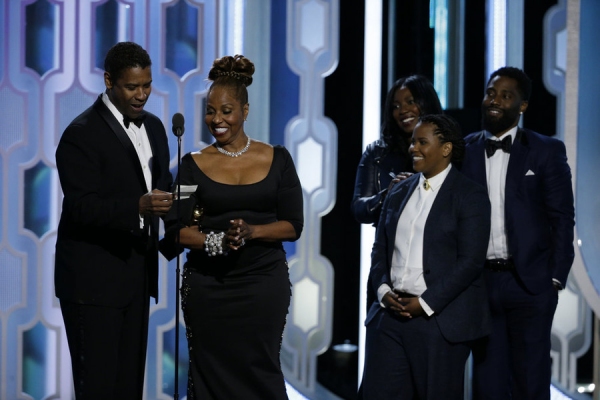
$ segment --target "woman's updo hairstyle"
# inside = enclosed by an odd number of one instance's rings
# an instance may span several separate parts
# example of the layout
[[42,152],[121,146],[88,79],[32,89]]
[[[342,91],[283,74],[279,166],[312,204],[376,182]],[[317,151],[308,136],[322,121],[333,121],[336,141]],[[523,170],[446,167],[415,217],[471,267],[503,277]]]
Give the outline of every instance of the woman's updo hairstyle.
[[254,64],[247,58],[242,55],[236,55],[234,56],[225,56],[215,60],[208,74],[208,80],[212,81],[209,91],[216,86],[228,87],[235,91],[235,98],[243,105],[248,104],[248,98],[247,87],[250,86],[253,80],[252,76],[255,71]]

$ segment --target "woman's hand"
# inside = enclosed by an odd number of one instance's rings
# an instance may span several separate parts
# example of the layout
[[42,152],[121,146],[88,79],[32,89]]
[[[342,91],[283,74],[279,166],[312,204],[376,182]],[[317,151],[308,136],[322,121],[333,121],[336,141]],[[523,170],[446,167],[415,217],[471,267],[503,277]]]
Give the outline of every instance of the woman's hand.
[[404,180],[413,175],[413,173],[411,172],[402,172],[396,175],[392,172],[390,172],[390,176],[393,178],[388,187],[388,191],[390,191],[395,184]]
[[413,297],[409,298],[398,298],[401,305],[401,310],[400,315],[406,317],[410,318],[417,317],[423,314],[424,311],[417,297]]
[[393,292],[387,292],[382,299],[382,302],[385,306],[388,309],[398,316],[407,318],[411,318],[416,317],[422,315],[424,311],[417,297],[402,298],[397,294]]
[[251,240],[253,232],[253,226],[248,224],[242,219],[236,219],[230,221],[230,226],[227,232],[226,231],[225,241],[228,247],[233,250],[237,250],[241,247],[245,245],[246,241]]

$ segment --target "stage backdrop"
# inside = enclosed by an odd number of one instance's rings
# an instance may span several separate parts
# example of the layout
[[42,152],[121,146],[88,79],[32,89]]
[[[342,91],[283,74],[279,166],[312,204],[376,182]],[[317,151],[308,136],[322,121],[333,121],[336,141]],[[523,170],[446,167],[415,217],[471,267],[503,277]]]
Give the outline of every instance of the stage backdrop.
[[[330,346],[334,267],[321,253],[321,218],[329,212],[336,201],[338,131],[332,121],[323,115],[324,79],[338,67],[339,0],[1,0],[0,9],[0,227],[0,399],[72,399],[70,359],[53,283],[55,239],[62,198],[53,156],[62,131],[73,118],[89,106],[103,89],[103,57],[116,41],[134,40],[148,50],[153,61],[153,91],[147,108],[163,120],[169,133],[172,114],[180,111],[187,119],[182,152],[193,151],[211,141],[202,121],[207,84],[205,78],[213,60],[223,55],[244,54],[255,62],[257,71],[250,93],[250,114],[245,128],[253,138],[288,147],[296,163],[304,191],[306,223],[303,236],[297,243],[287,246],[294,293],[282,346],[281,360],[287,381],[309,398],[330,399],[336,398],[316,382],[316,357]],[[590,346],[591,312],[600,313],[598,181],[594,174],[600,167],[598,154],[600,115],[595,108],[594,95],[599,84],[597,38],[600,33],[600,3],[596,0],[557,0],[544,22],[544,84],[557,98],[557,127],[556,136],[566,141],[574,176],[577,222],[575,276],[562,294],[553,330],[553,377],[571,390],[575,389],[577,358]],[[183,325],[175,338],[175,263],[161,259],[160,302],[151,308],[146,387],[146,399],[171,399],[176,386],[184,398],[188,357]],[[487,51],[492,56],[496,47],[506,50],[506,62],[520,66],[523,58],[523,0],[485,0],[488,10],[509,19]],[[176,173],[177,142],[170,134],[171,170]],[[437,87],[440,92],[461,76],[450,75]],[[447,11],[446,0],[431,1],[435,10]],[[178,360],[173,356],[176,339],[181,346]],[[174,381],[174,365],[178,361],[179,381]],[[449,68],[450,73],[462,74],[461,68]],[[364,106],[379,108],[376,101]]]
[[[0,166],[2,203],[0,241],[0,399],[72,399],[70,359],[61,316],[53,285],[54,250],[62,197],[53,155],[62,132],[71,120],[89,106],[103,90],[103,59],[108,49],[117,41],[134,41],[146,48],[152,58],[153,86],[147,109],[162,118],[169,133],[172,114],[182,112],[186,121],[182,154],[213,142],[203,123],[207,73],[214,59],[223,55],[244,54],[255,63],[257,73],[249,91],[251,107],[246,130],[252,138],[287,146],[294,158],[304,188],[305,226],[301,240],[287,246],[294,295],[283,340],[282,363],[288,381],[306,395],[331,396],[316,383],[316,356],[328,348],[331,335],[331,308],[333,269],[328,260],[320,255],[320,219],[335,203],[337,132],[334,124],[323,115],[323,79],[337,67],[338,0],[280,1],[244,0],[219,1],[215,0],[8,0],[0,2]],[[178,339],[175,335],[175,263],[161,259],[159,303],[151,306],[150,326],[145,393],[147,399],[170,399],[177,383],[180,396],[185,397],[187,376],[187,347],[182,317]],[[172,173],[177,173],[177,139],[169,134]],[[180,341],[178,361],[174,357],[175,340]],[[174,366],[178,362],[179,382],[174,381]]]

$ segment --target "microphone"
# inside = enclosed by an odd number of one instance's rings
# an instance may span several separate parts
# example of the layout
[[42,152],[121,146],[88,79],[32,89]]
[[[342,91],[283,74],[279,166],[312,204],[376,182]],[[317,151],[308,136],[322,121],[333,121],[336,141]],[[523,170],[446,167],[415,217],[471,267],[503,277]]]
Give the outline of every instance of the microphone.
[[172,118],[172,130],[174,135],[178,137],[182,136],[185,130],[184,125],[184,118],[182,114],[180,113],[175,113]]

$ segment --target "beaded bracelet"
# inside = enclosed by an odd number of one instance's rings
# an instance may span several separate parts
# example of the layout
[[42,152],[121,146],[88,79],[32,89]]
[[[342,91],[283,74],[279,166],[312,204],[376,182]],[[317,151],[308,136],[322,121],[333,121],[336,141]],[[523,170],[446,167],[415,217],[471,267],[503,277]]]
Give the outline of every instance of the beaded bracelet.
[[212,231],[206,234],[206,236],[204,244],[205,250],[209,256],[213,256],[225,254],[222,245],[225,234],[224,232],[215,233]]

